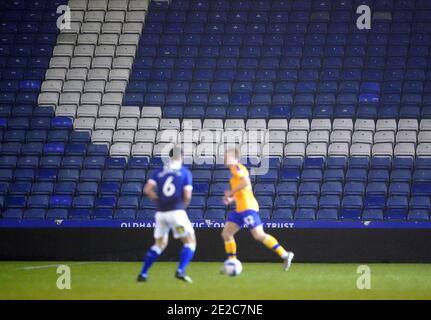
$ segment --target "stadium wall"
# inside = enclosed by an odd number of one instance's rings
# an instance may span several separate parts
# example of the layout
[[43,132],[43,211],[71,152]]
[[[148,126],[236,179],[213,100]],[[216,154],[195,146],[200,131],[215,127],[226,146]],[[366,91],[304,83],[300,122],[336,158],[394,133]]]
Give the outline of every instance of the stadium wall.
[[[418,263],[431,262],[431,229],[423,229],[303,229],[299,228],[290,230],[282,229],[267,229],[290,249],[294,251],[297,262],[332,262],[336,263],[363,262],[373,263],[382,262],[403,262]],[[3,228],[0,233],[0,260],[32,260],[115,261],[141,261],[146,250],[152,242],[152,229],[86,228]],[[195,261],[223,261],[225,257],[219,229],[197,229],[198,246]],[[242,261],[265,262],[273,262],[278,261],[275,255],[253,240],[250,234],[244,230],[237,235],[239,251],[238,256]],[[180,245],[179,241],[172,241],[160,259],[166,261],[177,260]]]

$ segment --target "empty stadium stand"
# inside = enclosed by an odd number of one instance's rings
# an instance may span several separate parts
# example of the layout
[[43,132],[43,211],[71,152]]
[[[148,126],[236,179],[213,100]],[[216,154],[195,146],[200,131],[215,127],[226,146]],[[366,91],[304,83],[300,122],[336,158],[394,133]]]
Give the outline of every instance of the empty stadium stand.
[[[188,213],[192,219],[223,220],[227,211],[219,197],[227,187],[229,173],[221,161],[226,146],[239,146],[243,160],[251,169],[266,166],[264,173],[251,176],[263,219],[282,220],[378,221],[429,221],[431,204],[431,2],[424,0],[293,0],[174,0],[168,1],[122,0],[0,0],[0,216],[2,220],[68,220],[147,219],[153,217],[155,205],[142,194],[143,183],[153,170],[163,165],[162,158],[173,145],[182,143],[194,180],[194,196]],[[370,30],[358,30],[356,8],[361,4],[370,5],[373,25]],[[71,11],[70,28],[58,30],[56,23],[58,18],[57,6],[67,4]]]

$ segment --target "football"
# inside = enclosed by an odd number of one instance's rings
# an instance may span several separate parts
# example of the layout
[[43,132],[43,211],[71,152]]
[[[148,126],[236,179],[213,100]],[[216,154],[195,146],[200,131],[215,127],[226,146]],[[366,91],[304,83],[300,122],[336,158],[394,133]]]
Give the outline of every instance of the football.
[[237,259],[228,259],[224,262],[224,266],[223,268],[224,274],[228,275],[229,276],[238,276],[242,271],[242,266],[241,262]]

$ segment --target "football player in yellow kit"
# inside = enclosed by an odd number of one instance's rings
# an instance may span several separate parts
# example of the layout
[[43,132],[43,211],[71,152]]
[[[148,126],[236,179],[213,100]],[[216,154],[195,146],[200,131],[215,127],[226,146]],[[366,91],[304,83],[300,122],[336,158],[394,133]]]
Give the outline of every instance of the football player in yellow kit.
[[266,233],[263,229],[263,225],[259,215],[259,205],[253,193],[248,171],[246,167],[239,162],[239,149],[230,149],[225,152],[225,165],[229,168],[231,173],[230,184],[230,190],[225,191],[223,199],[224,204],[227,205],[235,201],[236,205],[236,209],[228,215],[224,228],[222,232],[222,237],[224,241],[225,249],[228,258],[236,258],[237,247],[234,236],[240,229],[244,225],[248,226],[254,239],[260,242],[280,256],[283,261],[284,270],[288,270],[294,256],[293,252],[286,251],[272,235]]

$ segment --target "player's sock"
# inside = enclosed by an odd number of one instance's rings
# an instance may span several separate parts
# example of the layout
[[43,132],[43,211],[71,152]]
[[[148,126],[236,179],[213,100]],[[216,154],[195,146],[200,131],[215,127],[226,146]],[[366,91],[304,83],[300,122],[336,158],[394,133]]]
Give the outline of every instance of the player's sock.
[[180,254],[180,261],[177,270],[177,272],[182,273],[184,273],[187,266],[192,259],[193,258],[196,246],[195,244],[185,244]]
[[230,258],[236,258],[237,254],[237,246],[235,240],[231,240],[229,241],[225,241],[224,243],[225,247],[225,251],[229,259]]
[[264,240],[263,242],[266,247],[272,250],[282,258],[286,258],[288,254],[286,250],[278,243],[277,239],[272,236],[268,234]]
[[158,247],[154,245],[148,251],[144,259],[144,264],[141,273],[141,275],[147,275],[148,270],[149,270],[152,265],[156,260],[162,252],[162,250]]

